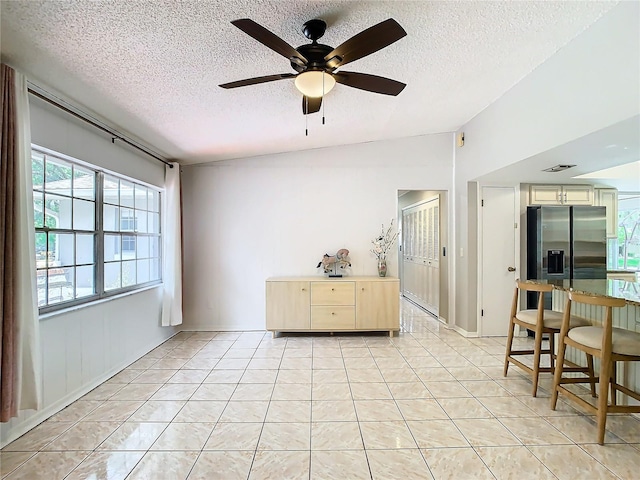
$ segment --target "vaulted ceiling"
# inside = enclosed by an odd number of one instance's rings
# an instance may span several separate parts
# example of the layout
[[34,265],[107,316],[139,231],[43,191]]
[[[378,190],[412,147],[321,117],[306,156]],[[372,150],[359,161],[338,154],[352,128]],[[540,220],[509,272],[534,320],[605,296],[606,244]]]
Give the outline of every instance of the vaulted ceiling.
[[[617,2],[557,1],[261,1],[249,0],[165,1],[65,1],[1,1],[1,51],[3,61],[26,73],[33,83],[102,118],[154,148],[159,153],[187,164],[451,131],[458,129],[611,9]],[[374,94],[338,84],[324,100],[326,124],[321,124],[321,112],[305,117],[301,110],[301,96],[291,79],[228,90],[217,87],[221,83],[264,75],[293,72],[288,60],[254,40],[229,22],[241,18],[251,18],[295,47],[309,42],[301,33],[302,23],[313,18],[323,18],[329,27],[320,42],[335,47],[362,30],[392,17],[407,31],[407,36],[378,52],[349,64],[348,70],[388,77],[408,84],[398,97]]]

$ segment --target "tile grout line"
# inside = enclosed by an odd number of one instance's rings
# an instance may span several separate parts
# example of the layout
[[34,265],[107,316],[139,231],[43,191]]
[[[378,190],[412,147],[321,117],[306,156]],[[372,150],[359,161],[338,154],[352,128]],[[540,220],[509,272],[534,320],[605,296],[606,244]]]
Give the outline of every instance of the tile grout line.
[[[472,366],[482,371],[482,365],[469,360],[470,356],[476,356],[475,349],[481,348],[481,346],[472,342],[465,346],[461,343],[448,343],[449,336],[445,335],[441,337],[438,335],[433,335],[429,332],[424,332],[422,334],[428,333],[428,336],[422,337],[414,337],[412,332],[404,332],[411,338],[428,354],[437,359],[438,357],[429,351],[427,345],[429,339],[441,342],[449,348],[456,352],[456,356],[460,356]],[[10,472],[4,475],[9,475],[18,470],[37,455],[44,452],[44,448],[56,441],[76,426],[82,423],[83,419],[89,416],[96,410],[112,401],[118,401],[110,399],[114,396],[127,385],[134,385],[132,381],[143,373],[141,373],[131,379],[126,383],[123,383],[119,389],[108,395],[106,399],[93,400],[100,403],[95,408],[77,418],[73,421],[69,422],[69,426],[39,448],[37,452],[27,452],[33,454],[20,463]],[[391,357],[385,357],[381,355],[374,356],[374,353],[378,354],[385,353],[372,351],[372,349],[379,348],[379,346],[373,342],[370,344],[361,336],[364,343],[363,347],[367,349],[376,367],[377,371],[381,376],[385,386],[390,393],[395,405],[404,421],[404,424],[408,430],[421,453],[422,457],[431,473],[431,471],[423,451],[419,446],[410,428],[408,428],[407,421],[398,404],[399,399],[394,396],[390,388],[390,384],[382,372],[381,365],[387,365],[384,369],[391,369],[386,361],[383,362],[382,359]],[[212,422],[214,426],[209,434],[192,465],[190,472],[195,468],[199,458],[204,452],[204,447],[210,438],[225,410],[226,410],[233,395],[238,389],[245,374],[250,371],[249,367],[251,359],[256,358],[257,353],[265,339],[264,333],[257,347],[247,347],[254,349],[248,363],[243,368],[239,379],[235,382],[235,386],[229,397],[216,422]],[[361,439],[365,453],[370,477],[373,473],[368,456],[368,450],[364,442],[364,436],[362,428],[363,420],[360,419],[356,407],[356,400],[353,394],[352,383],[347,374],[348,370],[346,366],[344,354],[341,343],[337,342],[340,349],[340,356],[347,380],[352,403],[358,424]],[[410,356],[405,356],[402,350],[402,344],[391,341],[394,351],[402,357],[418,380],[410,383],[420,383],[431,396],[437,405],[444,410],[447,417],[457,428],[455,421],[443,408],[440,400],[448,397],[436,398],[426,385],[424,381],[416,372],[416,368],[411,365],[407,359]],[[143,455],[137,463],[130,469],[129,476],[135,470],[146,454],[152,452],[151,448],[156,444],[160,438],[172,424],[179,423],[202,423],[200,422],[173,422],[201,386],[205,384],[204,382],[208,375],[202,381],[195,384],[199,385],[194,392],[185,400],[185,403],[177,413],[172,418],[147,449],[143,451]],[[261,430],[254,451],[254,456],[249,471],[249,476],[255,459],[255,455],[258,451],[258,446],[264,430],[269,409],[273,400],[277,378],[283,370],[288,369],[281,369],[286,350],[286,344],[279,358],[280,358],[279,364],[270,397],[267,401],[267,410],[261,426]],[[177,385],[169,383],[171,379],[182,371],[195,370],[193,369],[185,368],[184,365],[189,363],[189,358],[169,379],[165,380],[157,390],[146,400],[142,400],[142,404],[137,408],[127,417],[123,421],[118,421],[119,425],[118,428],[127,422],[141,408],[148,402],[152,401],[151,398],[159,391],[163,388],[170,385]],[[482,401],[483,398],[497,398],[495,397],[477,397],[472,391],[467,389],[460,379],[451,373],[450,369],[455,368],[453,364],[448,364],[448,366],[438,362],[446,372],[455,378],[451,383],[455,383],[465,389],[470,396],[468,397],[450,397],[453,398],[472,398],[481,404],[485,409],[489,410]],[[501,426],[514,435],[520,443],[519,447],[524,446],[531,455],[542,463],[542,460],[537,457],[529,447],[538,445],[527,444],[520,440],[517,435],[513,434],[511,430],[504,422],[504,419],[512,417],[497,416],[493,412],[489,411],[492,419],[496,419]],[[311,390],[311,399],[310,404],[312,409],[314,399],[313,386],[315,360],[314,349],[324,346],[320,341],[316,342],[311,341],[311,382],[310,386]],[[613,471],[608,468],[605,464],[599,461],[586,450],[585,446],[591,443],[579,444],[567,436],[571,443],[561,445],[570,446],[578,446],[581,452],[585,453],[599,465],[616,475]],[[187,348],[188,337],[179,343],[174,343],[172,348],[165,352],[164,357],[157,359],[151,366],[155,365],[163,358],[168,358],[172,351],[178,348]],[[96,453],[98,448],[114,433],[112,432],[92,450],[88,450],[89,454],[66,475],[69,475],[83,464],[92,453]],[[562,432],[544,416],[542,412],[534,411],[531,409],[534,415],[524,417],[518,415],[519,418],[536,418],[545,420],[547,424],[557,431]],[[511,391],[505,389],[506,393],[503,398],[511,398],[528,408],[529,405],[520,400],[523,395],[518,395],[517,390]],[[244,343],[240,343],[240,337],[242,334],[241,332],[225,351],[225,354],[237,344],[239,348],[247,348]],[[469,448],[473,450],[483,463],[488,468],[486,461],[478,453],[478,449],[484,447],[471,445],[467,440],[469,444]],[[638,450],[637,446],[624,439],[620,438],[622,445],[628,445],[633,449]],[[488,362],[492,358],[497,358],[497,356],[488,351],[481,355],[486,357]],[[497,384],[496,378],[483,371],[484,374],[488,376],[487,380]],[[201,346],[196,352],[191,355],[190,359],[193,359],[205,346]],[[310,453],[313,451],[311,443],[312,431],[310,426],[310,445],[309,449]],[[213,368],[209,369],[209,374],[215,370],[215,366],[224,356],[217,360]],[[101,385],[96,388],[99,388],[107,383],[114,377],[122,372],[122,371],[106,381]],[[560,415],[557,417],[569,417],[573,416],[570,412],[566,415]],[[582,417],[587,416],[576,410],[576,414]],[[310,424],[312,424],[313,420],[313,411],[311,411]],[[145,369],[139,369],[147,372],[153,370],[149,367]],[[362,384],[370,384],[376,382],[370,381],[366,381]],[[311,478],[311,466],[309,463],[309,475]],[[612,430],[607,430],[610,434],[615,435]],[[550,468],[543,464],[546,469],[550,472]],[[466,439],[466,438],[458,428],[459,433]],[[482,359],[475,360],[484,363]],[[474,382],[476,379],[472,379],[468,382]],[[150,423],[145,421],[136,423]],[[542,444],[539,446],[548,446],[550,445]],[[555,475],[552,471],[551,473],[555,478]],[[89,398],[84,401],[91,401]],[[211,338],[207,344],[211,343]],[[504,388],[502,385],[498,384],[500,387]],[[166,450],[157,450],[161,452]],[[444,447],[447,448],[455,448],[453,447]],[[163,400],[155,400],[158,401],[165,401]],[[521,380],[517,378],[514,380]],[[139,370],[137,369],[130,369],[133,370]],[[132,365],[137,362],[133,362]],[[259,371],[260,369],[254,369]],[[251,383],[247,383],[249,386]],[[125,451],[130,452],[130,450]]]
[[[284,351],[286,349],[286,345],[284,350],[283,349],[283,354],[278,365],[278,372],[274,380],[274,384],[269,401],[267,405],[267,409],[265,412],[261,428],[257,438],[252,460],[248,470],[247,476],[247,480],[248,480],[251,475],[257,454],[258,454],[260,442],[263,433],[266,420],[270,407],[271,399],[273,398],[273,394],[278,377],[280,375],[281,367],[284,356]],[[244,375],[244,372],[240,379],[241,380]],[[253,356],[255,356],[255,351]],[[245,370],[246,373],[246,367]]]
[[[400,414],[403,419],[404,425],[408,431],[417,447],[418,451],[432,478],[436,478],[424,454],[423,450],[420,446],[417,440],[413,431],[412,431],[404,414],[397,403],[397,399],[393,396],[393,392],[391,392],[392,396]],[[420,377],[415,371],[414,367],[407,362],[412,371],[422,385],[432,398],[434,398],[432,393],[424,383]],[[399,352],[403,357],[406,362],[406,357],[400,352]],[[388,384],[385,378],[385,383],[389,389]],[[420,346],[426,351],[427,351],[426,347]],[[409,334],[412,338],[414,337],[410,334]]]
[[[156,439],[146,452],[149,453],[153,447],[161,437],[164,432],[173,424],[175,419],[187,405],[189,401],[195,394],[202,385],[204,385],[204,381],[213,370],[218,362],[216,361],[212,368],[208,370],[208,373],[198,385],[199,385],[189,397],[181,409],[180,409],[169,423],[167,427]],[[218,421],[214,422],[212,430],[207,437],[204,442],[188,472],[186,478],[191,474],[203,452],[206,444],[217,424]],[[190,358],[185,364],[188,364],[206,345],[201,348],[193,355]],[[184,364],[165,384],[165,387],[171,379],[181,371],[184,370]],[[135,469],[135,465],[127,476],[128,478]],[[206,343],[209,345],[215,336]],[[143,456],[140,461],[145,457]]]

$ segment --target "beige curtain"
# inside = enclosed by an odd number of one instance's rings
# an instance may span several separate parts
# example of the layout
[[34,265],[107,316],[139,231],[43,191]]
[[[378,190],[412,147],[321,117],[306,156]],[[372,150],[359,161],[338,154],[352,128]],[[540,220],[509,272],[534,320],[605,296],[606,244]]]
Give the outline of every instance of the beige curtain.
[[19,410],[39,408],[41,400],[38,328],[38,313],[35,268],[35,250],[31,161],[27,82],[25,77],[2,63],[0,80],[2,88],[0,130],[0,341],[0,421],[5,422],[17,415]]
[[15,256],[15,227],[14,204],[16,179],[15,166],[15,104],[14,71],[3,64],[1,70],[2,94],[2,115],[0,119],[1,125],[0,186],[0,310],[2,314],[0,334],[0,421],[5,422],[17,414],[17,408],[14,392],[15,377],[16,329],[15,322],[16,312],[14,299],[15,295],[15,284],[14,279],[16,266],[13,260]]
[[165,192],[163,206],[163,248],[162,252],[163,258],[163,297],[161,321],[161,326],[174,326],[182,324],[182,234],[180,165],[174,162],[172,166],[166,165],[165,170]]

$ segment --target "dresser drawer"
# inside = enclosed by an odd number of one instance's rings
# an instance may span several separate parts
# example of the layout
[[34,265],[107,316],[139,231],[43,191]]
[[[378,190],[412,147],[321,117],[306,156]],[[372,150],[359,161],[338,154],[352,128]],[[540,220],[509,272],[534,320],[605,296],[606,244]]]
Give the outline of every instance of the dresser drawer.
[[311,306],[311,329],[334,330],[353,330],[355,327],[355,306]]
[[311,305],[355,305],[355,282],[311,282]]

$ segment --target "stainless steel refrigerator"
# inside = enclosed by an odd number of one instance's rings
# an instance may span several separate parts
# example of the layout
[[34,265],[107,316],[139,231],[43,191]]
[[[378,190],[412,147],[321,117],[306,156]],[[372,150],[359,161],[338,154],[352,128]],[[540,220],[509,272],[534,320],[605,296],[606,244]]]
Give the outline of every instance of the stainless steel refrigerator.
[[[606,208],[602,206],[529,206],[527,210],[527,278],[556,280],[571,279],[606,279]],[[551,308],[551,298],[549,294],[545,298],[545,308]],[[535,304],[528,302],[527,308],[536,308]]]

